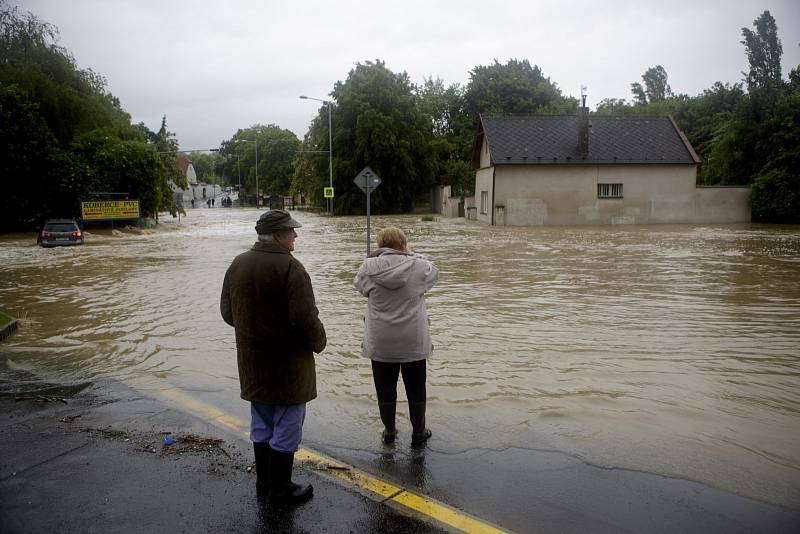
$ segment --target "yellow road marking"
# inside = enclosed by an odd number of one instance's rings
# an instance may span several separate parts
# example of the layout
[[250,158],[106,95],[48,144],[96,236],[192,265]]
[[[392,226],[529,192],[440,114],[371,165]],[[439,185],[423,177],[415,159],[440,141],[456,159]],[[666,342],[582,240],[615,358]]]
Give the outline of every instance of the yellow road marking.
[[391,499],[391,500],[417,512],[435,519],[450,526],[469,533],[492,534],[506,532],[495,527],[473,518],[424,496],[417,495],[409,491],[404,491]]
[[[384,498],[382,502],[396,504],[439,522],[468,533],[487,534],[505,533],[505,531],[463,513],[433,499],[410,491],[372,476],[362,471],[305,448],[301,448],[294,456],[297,460],[314,464],[319,469],[361,489]],[[199,400],[176,389],[171,388],[158,390],[160,395],[176,402],[189,410],[240,434],[249,440],[249,424],[243,419],[234,417],[212,405]]]

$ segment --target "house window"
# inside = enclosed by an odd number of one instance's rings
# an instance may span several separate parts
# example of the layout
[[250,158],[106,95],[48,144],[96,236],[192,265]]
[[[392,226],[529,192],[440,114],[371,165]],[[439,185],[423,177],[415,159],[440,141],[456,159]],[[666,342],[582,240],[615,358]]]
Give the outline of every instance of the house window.
[[623,183],[598,183],[597,186],[597,198],[623,198]]
[[489,207],[488,196],[488,191],[482,191],[481,194],[481,214],[487,214],[488,212]]

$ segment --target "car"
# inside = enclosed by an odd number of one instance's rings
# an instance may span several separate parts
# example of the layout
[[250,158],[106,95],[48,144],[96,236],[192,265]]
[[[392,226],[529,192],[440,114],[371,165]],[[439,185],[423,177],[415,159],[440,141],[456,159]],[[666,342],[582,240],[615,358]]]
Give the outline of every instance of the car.
[[40,246],[47,248],[57,246],[83,245],[84,241],[84,237],[83,233],[74,219],[51,219],[46,221],[38,235],[37,242]]

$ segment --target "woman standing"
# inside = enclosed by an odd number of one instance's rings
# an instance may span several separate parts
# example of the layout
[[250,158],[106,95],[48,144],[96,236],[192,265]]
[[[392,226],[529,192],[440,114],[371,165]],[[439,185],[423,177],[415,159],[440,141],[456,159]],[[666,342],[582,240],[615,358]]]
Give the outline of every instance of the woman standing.
[[425,424],[426,400],[426,361],[433,351],[424,295],[438,280],[438,271],[434,265],[423,257],[409,250],[405,234],[398,228],[390,227],[380,231],[377,236],[378,248],[362,263],[353,285],[368,299],[363,346],[363,354],[371,359],[380,415],[385,428],[382,435],[383,443],[394,443],[397,434],[395,422],[398,376],[402,374],[409,406],[409,416],[412,426],[412,446],[419,446],[425,443],[432,434]]

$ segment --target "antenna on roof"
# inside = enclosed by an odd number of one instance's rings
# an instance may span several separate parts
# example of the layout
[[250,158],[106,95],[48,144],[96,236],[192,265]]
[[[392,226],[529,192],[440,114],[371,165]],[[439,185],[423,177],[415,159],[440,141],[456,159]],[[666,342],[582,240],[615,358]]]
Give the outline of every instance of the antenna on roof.
[[586,103],[587,91],[588,87],[586,85],[582,84],[581,84],[580,88],[581,92],[581,107],[586,107]]

